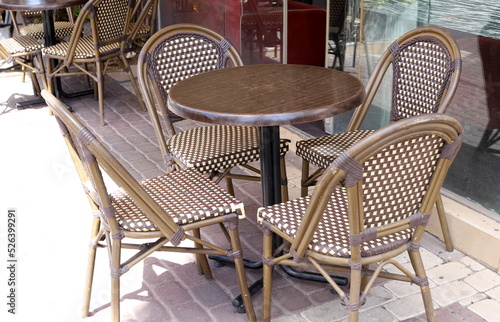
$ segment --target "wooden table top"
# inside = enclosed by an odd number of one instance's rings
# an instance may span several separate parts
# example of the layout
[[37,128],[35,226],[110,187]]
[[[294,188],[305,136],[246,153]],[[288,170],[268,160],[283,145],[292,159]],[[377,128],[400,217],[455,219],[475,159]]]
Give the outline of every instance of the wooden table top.
[[259,126],[271,126],[304,123],[332,117],[346,112],[355,108],[360,105],[365,95],[364,87],[358,79],[344,72],[315,66],[295,65],[269,64],[265,65],[252,65],[222,69],[197,75],[181,81],[170,89],[168,105],[171,110],[179,116],[201,122],[217,124]]
[[2,9],[18,11],[33,10],[50,10],[64,8],[73,6],[78,5],[84,4],[89,0],[0,0],[0,8]]

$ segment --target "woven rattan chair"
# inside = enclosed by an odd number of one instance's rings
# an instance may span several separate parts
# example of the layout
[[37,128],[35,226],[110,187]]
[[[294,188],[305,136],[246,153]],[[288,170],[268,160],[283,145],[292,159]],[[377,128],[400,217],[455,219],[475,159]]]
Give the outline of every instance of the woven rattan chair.
[[39,96],[41,89],[36,75],[40,75],[45,88],[47,86],[46,82],[44,65],[43,63],[41,51],[43,45],[35,39],[29,36],[18,36],[15,37],[0,39],[0,73],[7,72],[21,72],[23,76],[23,82],[25,73],[30,73],[35,94]]
[[[20,28],[16,18],[16,12],[12,12],[12,19],[14,27],[17,33],[21,35],[30,36],[36,39],[41,40],[45,39],[44,32],[43,24],[38,22],[32,23],[27,23],[35,18],[41,19],[42,11],[23,11],[19,12],[23,19],[23,24]],[[56,20],[56,17],[54,15],[54,25],[55,35],[57,39],[61,40],[71,35],[74,27],[74,21],[72,7],[66,8],[67,16],[68,17],[67,21],[63,20]]]
[[[370,107],[384,76],[390,65],[392,65],[393,78],[392,89],[391,122],[404,118],[427,113],[444,113],[448,107],[455,93],[461,73],[461,58],[459,49],[451,35],[442,29],[431,27],[422,27],[409,32],[398,39],[382,54],[367,85],[367,92],[366,99],[361,106],[356,109],[345,133],[320,137],[297,142],[296,154],[303,159],[302,170],[302,196],[307,196],[309,187],[314,185],[317,179],[326,168],[343,152],[349,147],[364,137],[370,135],[373,131],[359,129]],[[453,247],[449,232],[441,197],[439,197],[436,204],[447,250],[452,251]],[[314,173],[310,174],[309,169],[310,163],[319,168]]]
[[[140,261],[155,251],[188,252],[198,254],[200,271],[208,278],[212,278],[205,254],[227,255],[234,258],[239,286],[249,320],[254,321],[255,315],[247,285],[243,262],[238,229],[238,218],[244,217],[244,208],[243,204],[193,169],[184,169],[138,183],[130,174],[75,116],[69,112],[62,103],[45,89],[42,94],[58,121],[94,213],[88,268],[84,294],[83,315],[88,316],[96,252],[97,248],[108,247],[110,264],[111,282],[111,304],[113,321],[118,321],[120,316],[120,277]],[[201,238],[200,229],[219,224],[225,226],[228,231],[229,249],[214,244]],[[100,171],[103,170],[120,188],[113,192],[108,191]],[[123,248],[138,250],[131,257],[125,260],[121,259]],[[195,246],[180,244],[185,239],[193,242]],[[148,239],[138,244],[139,239]],[[126,237],[126,243],[121,242]]]
[[[124,0],[90,0],[81,10],[77,19],[70,41],[59,43],[53,46],[47,47],[42,50],[43,56],[45,61],[52,59],[59,62],[53,69],[50,64],[46,64],[46,72],[49,86],[52,86],[50,80],[54,77],[60,77],[80,75],[86,75],[93,79],[97,87],[101,124],[105,125],[104,114],[104,75],[113,70],[127,72],[141,108],[145,110],[144,104],[141,98],[140,93],[126,57],[126,48],[129,44],[129,39],[133,36],[134,30],[131,30],[130,24],[135,2]],[[90,22],[91,36],[83,36],[84,24],[88,19]],[[96,67],[92,70],[87,68],[87,64],[92,64]]]
[[[342,305],[348,310],[349,321],[358,321],[358,311],[365,301],[369,291],[378,277],[407,281],[420,286],[428,321],[435,320],[429,285],[419,250],[421,239],[449,167],[461,145],[463,129],[457,120],[443,114],[426,114],[398,121],[383,128],[353,145],[333,161],[316,187],[311,197],[304,197],[258,210],[258,221],[263,224],[264,236],[263,256],[264,268],[264,321],[270,321],[272,266],[278,264],[319,271],[340,296]],[[347,295],[330,277],[328,272],[338,269],[350,272],[350,289]],[[409,255],[415,274],[396,261],[394,257],[406,251]],[[273,233],[284,240],[283,254],[273,255]],[[390,273],[382,270],[387,264],[392,264],[404,274]],[[371,276],[367,283],[362,282],[362,276]]]
[[329,42],[328,53],[334,55],[334,60],[332,64],[332,68],[335,68],[338,59],[339,66],[338,69],[343,70],[344,66],[345,48],[346,44],[343,34],[345,21],[346,11],[346,0],[330,0],[330,4],[329,31],[329,38],[334,42],[335,46],[334,48]]
[[[210,173],[212,178],[219,174],[218,180],[226,177],[230,193],[234,194],[231,178],[254,180],[260,180],[258,176],[231,173],[230,170],[237,164],[259,174],[259,170],[247,164],[260,159],[258,131],[256,127],[219,125],[213,126],[202,126],[176,133],[173,123],[182,119],[167,109],[168,90],[178,82],[200,73],[223,68],[229,63],[233,66],[243,65],[241,58],[236,50],[226,39],[209,29],[191,24],[179,24],[167,27],[156,33],[143,47],[138,60],[138,79],[158,140],[160,148],[169,167],[173,159],[178,167],[193,167],[204,173]],[[281,150],[282,192],[283,200],[288,200],[288,192],[284,157],[289,147],[289,140],[282,139],[280,144]],[[164,120],[168,133],[163,129],[161,119]]]

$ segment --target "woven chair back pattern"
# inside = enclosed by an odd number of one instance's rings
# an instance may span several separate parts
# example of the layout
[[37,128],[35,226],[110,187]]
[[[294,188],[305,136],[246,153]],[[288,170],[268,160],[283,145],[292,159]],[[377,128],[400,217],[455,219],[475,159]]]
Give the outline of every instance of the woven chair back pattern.
[[[164,106],[168,106],[168,95],[170,88],[182,80],[202,73],[219,69],[226,67],[228,60],[227,52],[232,45],[225,39],[218,40],[204,34],[195,32],[184,32],[182,33],[177,33],[165,39],[156,46],[151,52],[146,59],[149,77],[155,81],[158,91],[162,98]],[[168,123],[175,122],[182,119],[167,109]]]
[[442,138],[432,135],[425,135],[403,140],[384,149],[372,157],[363,164],[363,200],[364,224],[366,228],[389,224],[396,221],[404,219],[418,212],[420,206],[439,158],[440,148],[443,144]]
[[339,32],[343,30],[345,18],[346,4],[346,0],[330,0],[330,15],[329,26],[331,27],[335,27],[339,28]]
[[391,119],[393,121],[402,119],[418,115],[437,112],[445,90],[449,87],[450,78],[455,66],[452,60],[450,53],[444,44],[438,38],[427,36],[415,37],[400,45],[394,43],[389,49],[394,56],[392,64],[393,68],[393,85]]
[[129,27],[125,25],[129,11],[129,0],[103,0],[99,2],[95,2],[97,23],[97,28],[99,37],[99,41],[107,41],[117,39],[122,40],[122,35],[125,35],[125,28]]
[[223,43],[230,44],[226,41],[218,42],[210,37],[196,33],[179,33],[167,38],[156,47],[147,60],[149,74],[150,78],[155,79],[157,84],[162,84],[160,89],[166,106],[170,88],[182,80],[202,73],[219,69],[225,67],[227,62],[227,47]]

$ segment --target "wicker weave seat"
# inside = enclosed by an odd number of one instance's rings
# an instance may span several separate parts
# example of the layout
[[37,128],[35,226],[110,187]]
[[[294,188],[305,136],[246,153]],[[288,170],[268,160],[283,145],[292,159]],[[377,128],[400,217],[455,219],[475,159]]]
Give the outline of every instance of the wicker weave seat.
[[[409,32],[398,39],[382,54],[366,87],[367,91],[366,99],[361,106],[356,109],[345,133],[310,139],[297,142],[297,155],[303,159],[302,170],[302,196],[306,196],[308,192],[308,187],[313,186],[318,178],[331,162],[351,145],[356,143],[359,139],[370,134],[369,130],[361,130],[360,128],[388,68],[392,65],[393,78],[392,89],[391,122],[412,116],[429,113],[444,113],[449,105],[455,93],[461,73],[461,58],[459,49],[451,35],[442,29],[431,27],[422,27]],[[446,220],[441,198],[439,197],[436,204],[447,250],[452,251],[453,247]],[[309,173],[310,164],[318,167],[314,173]]]
[[[35,39],[29,36],[18,36],[13,38],[0,39],[0,59],[4,60],[0,64],[0,72],[22,72],[24,74],[29,72],[31,74],[33,86],[35,94],[39,94],[41,90],[37,79],[37,75],[41,75],[42,82],[46,87],[45,76],[45,71],[41,51],[43,45]],[[14,63],[13,64],[12,68],[3,68],[4,64]]]
[[[259,180],[259,177],[233,173],[229,172],[235,165],[240,165],[259,174],[257,169],[247,164],[260,159],[258,130],[254,127],[215,125],[197,127],[177,133],[173,124],[181,119],[167,108],[168,92],[170,88],[183,79],[205,72],[231,66],[239,66],[243,64],[240,56],[230,42],[207,28],[191,24],[180,24],[167,27],[157,32],[143,47],[138,60],[138,80],[167,166],[172,166],[172,160],[178,168],[192,167],[204,173],[209,173],[213,176],[219,175],[218,180],[226,177],[229,192],[234,194],[231,178]],[[282,191],[284,200],[288,200],[288,195],[284,157],[289,148],[289,140],[281,140],[281,166],[283,182]]]
[[[257,214],[258,220],[263,226],[264,234],[263,260],[264,264],[264,321],[270,320],[273,265],[287,265],[320,272],[341,297],[341,303],[348,311],[349,321],[357,321],[359,309],[364,303],[371,287],[378,277],[410,282],[420,286],[428,321],[435,321],[434,311],[429,286],[419,250],[420,242],[446,174],[462,143],[463,129],[458,120],[443,114],[427,114],[397,121],[369,135],[346,150],[327,168],[311,196],[259,209]],[[329,275],[333,269],[350,272],[350,294],[345,293]],[[395,258],[407,250],[414,273],[399,264]],[[390,273],[381,269],[391,263],[404,274]],[[274,245],[273,240],[274,233],[283,240],[283,245]],[[283,254],[277,253],[276,249],[284,249]],[[364,284],[366,276],[371,276],[368,282]]]
[[[238,218],[244,218],[244,205],[220,187],[214,184],[195,169],[186,169],[177,171],[139,183],[130,174],[75,116],[69,112],[61,102],[46,90],[41,93],[56,117],[94,213],[82,315],[87,316],[89,312],[96,248],[109,247],[109,255],[111,279],[111,305],[113,321],[120,321],[120,277],[140,261],[155,251],[166,251],[192,253],[196,254],[199,273],[208,278],[212,277],[205,255],[210,254],[224,255],[234,258],[240,291],[244,299],[244,304],[249,320],[255,321],[255,315],[247,285],[238,230]],[[226,245],[218,246],[201,237],[201,228],[223,225],[227,228],[223,231],[228,240]],[[101,171],[105,172],[112,181],[121,188],[111,193],[107,189]],[[120,261],[120,257],[130,253],[122,253],[122,247],[137,251],[129,258]],[[180,244],[184,239],[193,242],[194,246]],[[133,243],[134,239],[144,239],[148,242]],[[157,238],[152,243],[150,238]],[[124,237],[127,242],[122,243]]]
[[[141,109],[145,109],[140,93],[126,57],[127,48],[130,43],[130,38],[134,37],[136,29],[131,29],[130,25],[135,5],[135,1],[119,0],[91,0],[81,9],[69,42],[62,42],[52,46],[42,49],[43,56],[46,61],[52,59],[58,61],[57,65],[52,69],[49,64],[46,72],[49,86],[52,86],[51,78],[56,77],[62,77],[80,75],[87,75],[95,82],[97,89],[97,95],[99,103],[99,112],[102,126],[105,124],[104,113],[104,78],[107,73],[113,71],[125,71],[128,75]],[[88,19],[90,22],[91,36],[83,36],[84,25]],[[87,68],[89,64],[94,64],[94,69]],[[152,5],[153,1],[149,1],[147,5]],[[143,22],[139,19],[138,24]]]
[[[40,11],[21,11],[20,13],[23,18],[23,26],[19,29],[16,17],[16,12],[13,12],[12,14],[14,26],[18,34],[32,37],[38,40],[43,40],[45,36],[44,32],[44,28],[42,23],[26,23],[27,20],[31,20],[34,18],[41,18],[42,12]],[[54,22],[54,27],[55,35],[57,39],[61,40],[71,35],[75,26],[73,17],[72,8],[68,7],[67,9],[68,21],[56,20]]]

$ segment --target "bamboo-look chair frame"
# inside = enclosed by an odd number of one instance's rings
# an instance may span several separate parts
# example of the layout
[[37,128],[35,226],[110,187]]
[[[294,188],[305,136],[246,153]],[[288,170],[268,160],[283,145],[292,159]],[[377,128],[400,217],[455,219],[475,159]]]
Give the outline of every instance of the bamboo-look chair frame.
[[[232,67],[243,66],[242,58],[230,42],[212,30],[204,27],[192,24],[177,24],[166,27],[154,34],[144,46],[140,53],[138,60],[138,80],[158,141],[159,145],[167,166],[179,168],[194,167],[204,173],[210,173],[210,179],[216,178],[216,184],[225,177],[228,191],[234,195],[232,179],[238,179],[260,181],[260,170],[246,163],[259,160],[258,133],[257,128],[253,127],[219,125],[200,127],[177,133],[173,123],[182,119],[167,108],[168,90],[182,79],[211,70],[228,67],[228,61]],[[195,36],[197,40],[201,39],[210,44],[219,51],[213,54],[214,58],[202,57],[203,62],[209,62],[202,67],[206,70],[195,70],[190,67],[187,60],[181,60],[178,66],[183,66],[183,69],[171,73],[173,78],[169,78],[166,65],[159,65],[154,56],[165,45],[180,39],[185,39]],[[280,140],[280,165],[282,181],[282,200],[288,200],[288,192],[285,159],[285,155],[289,148],[289,140],[284,139]],[[198,155],[189,155],[185,152],[195,149],[189,145],[190,139],[198,135],[201,141],[203,137],[210,137],[212,143],[205,145],[208,149],[213,145],[220,147],[221,152],[207,151],[201,147]],[[243,167],[258,175],[235,174],[230,171],[238,164]],[[232,142],[231,146],[237,146],[233,150],[225,149],[222,141]],[[154,73],[160,69],[167,80],[162,80]],[[209,66],[210,60],[217,59],[217,66]],[[163,129],[161,118],[164,122],[167,130]],[[253,145],[246,142],[255,142]],[[239,149],[240,144],[244,146]]]
[[22,72],[22,80],[24,83],[24,77],[26,73],[30,73],[35,95],[40,95],[41,89],[37,77],[38,74],[42,80],[43,86],[45,89],[47,85],[45,73],[45,69],[42,57],[41,49],[43,48],[43,44],[40,43],[32,37],[28,36],[18,36],[5,39],[0,39],[0,58],[4,61],[0,63],[0,67],[11,62],[15,64],[10,68],[4,68],[0,69],[0,73],[7,72]]
[[[360,129],[370,107],[382,81],[388,70],[389,66],[393,67],[394,75],[398,75],[400,69],[406,69],[400,62],[400,54],[412,46],[427,43],[437,45],[444,55],[440,60],[447,63],[446,68],[443,73],[444,77],[434,81],[436,85],[429,85],[433,90],[437,88],[439,92],[430,108],[426,109],[417,103],[408,106],[402,106],[412,98],[404,97],[405,93],[397,88],[405,85],[395,76],[393,80],[393,99],[391,109],[391,122],[407,117],[427,113],[445,113],[453,98],[458,85],[461,73],[461,56],[460,51],[454,39],[448,32],[436,27],[422,27],[413,30],[398,38],[381,56],[367,84],[365,101],[355,111],[347,127],[346,132],[297,142],[297,154],[303,159],[302,164],[301,196],[305,196],[309,193],[308,188],[314,186],[326,167],[339,155],[350,146],[373,131]],[[436,199],[436,208],[438,213],[444,239],[446,250],[453,251],[453,246],[448,226],[441,196]],[[422,56],[415,54],[416,65],[424,66],[430,62],[424,51]],[[424,77],[416,80],[417,86],[428,85],[423,82],[431,82]],[[413,98],[420,99],[428,92],[419,89],[420,93],[414,94]],[[317,149],[328,145],[333,150],[325,153]],[[310,162],[319,168],[310,174]],[[397,100],[404,101],[399,105]],[[400,47],[405,50],[399,51]]]
[[[154,0],[150,5],[146,0],[136,2],[134,9],[132,13],[132,17],[131,29],[137,29],[134,36],[131,40],[131,45],[133,50],[139,52],[147,40],[155,33],[157,21],[158,9],[158,0]],[[137,22],[141,22],[141,26],[136,27]]]
[[[141,109],[146,110],[141,97],[140,92],[126,56],[127,48],[137,32],[138,28],[131,29],[132,13],[136,4],[134,0],[90,0],[81,10],[75,23],[75,27],[69,41],[61,43],[42,49],[43,56],[45,61],[54,60],[59,62],[53,69],[50,64],[46,63],[46,73],[50,90],[52,90],[52,78],[81,75],[85,75],[94,80],[97,88],[97,94],[101,124],[105,126],[104,111],[104,77],[107,72],[114,71],[125,71],[128,75]],[[91,36],[84,36],[83,32],[86,21],[90,21]],[[154,4],[156,0],[150,0],[143,6],[147,7]],[[95,66],[94,70],[87,69],[89,63]],[[118,67],[114,68],[111,62],[118,62]],[[136,27],[140,26],[143,21],[137,20]],[[141,19],[145,19],[145,15],[141,15]]]
[[[341,297],[342,304],[349,312],[349,321],[358,321],[358,311],[377,277],[389,278],[414,283],[420,286],[428,321],[435,321],[429,286],[419,250],[420,241],[448,169],[461,146],[463,129],[458,120],[443,114],[427,114],[395,122],[377,131],[349,148],[328,167],[311,196],[258,210],[258,221],[263,224],[264,236],[263,256],[264,268],[264,321],[270,321],[272,266],[280,264],[319,271]],[[350,271],[350,291],[348,295],[331,279],[328,272],[333,270]],[[279,235],[290,250],[280,255],[273,255],[273,234]],[[394,260],[396,256],[407,250],[416,274],[406,269]],[[386,264],[392,264],[404,274],[389,273],[381,270]],[[372,275],[362,292],[363,276]],[[370,264],[378,263],[375,269],[368,269]],[[341,186],[341,182],[346,182],[345,187]],[[284,249],[283,245],[277,249]]]
[[[120,276],[155,251],[163,251],[193,253],[197,255],[199,272],[209,278],[213,278],[205,255],[212,254],[234,257],[239,286],[249,320],[254,321],[255,315],[247,284],[238,229],[238,217],[244,217],[244,205],[221,188],[211,182],[194,169],[181,170],[138,183],[121,164],[93,135],[77,118],[72,115],[58,99],[44,89],[42,95],[58,121],[92,209],[95,215],[93,220],[87,273],[82,312],[83,316],[88,316],[96,252],[97,248],[108,247],[111,275],[111,304],[113,321],[118,321],[120,316]],[[230,244],[230,249],[223,248],[201,238],[200,229],[213,225],[225,226],[224,232]],[[109,176],[121,189],[118,199],[115,193],[109,194],[100,170],[105,171]],[[121,252],[122,248],[139,250],[127,260],[121,261]],[[122,243],[122,238],[139,239],[156,239],[156,242],[140,243]],[[129,225],[122,222],[135,220],[123,216],[123,210],[134,211],[139,218]],[[180,245],[181,241],[186,239],[192,241],[196,246],[190,247]],[[192,184],[184,189],[178,187],[183,180]],[[187,193],[190,204],[180,204],[185,198]],[[133,229],[134,224],[138,226],[142,221],[143,227]],[[211,200],[217,200],[215,204],[209,204]],[[167,191],[179,188],[178,192]],[[173,218],[179,219],[177,224]]]

